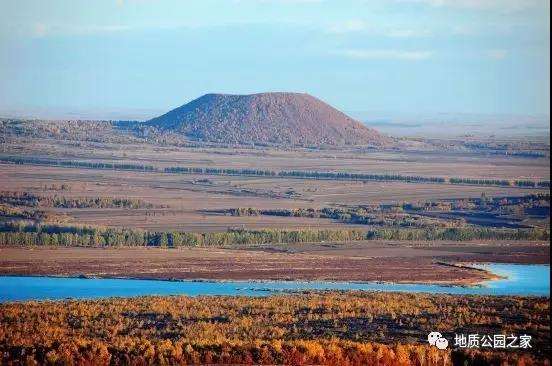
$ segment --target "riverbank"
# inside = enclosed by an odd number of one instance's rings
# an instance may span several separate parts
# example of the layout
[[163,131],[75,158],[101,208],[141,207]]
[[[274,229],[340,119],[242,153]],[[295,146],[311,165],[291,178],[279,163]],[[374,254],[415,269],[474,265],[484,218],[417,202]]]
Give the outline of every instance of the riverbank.
[[[93,278],[84,276],[74,277],[48,276],[0,276],[0,302],[26,301],[33,300],[42,301],[46,300],[91,299],[121,297],[132,297],[162,295],[213,296],[238,296],[259,297],[290,294],[333,291],[396,292],[462,295],[529,296],[550,297],[550,270],[549,265],[489,264],[482,265],[473,264],[467,268],[490,274],[495,278],[476,285],[449,285],[410,283],[334,281],[280,281],[258,280],[237,281],[227,280],[186,280],[180,279],[162,280],[118,278]],[[467,264],[456,264],[462,268]]]
[[250,280],[379,282],[457,285],[471,285],[497,278],[488,272],[466,266],[456,266],[449,263],[487,262],[522,263],[549,263],[549,247],[541,243],[507,244],[487,243],[487,247],[479,243],[439,243],[407,245],[395,242],[367,242],[363,243],[273,246],[260,248],[236,249],[204,248],[171,249],[151,248],[0,248],[0,274],[4,275],[121,278],[172,280],[223,280],[246,281]]

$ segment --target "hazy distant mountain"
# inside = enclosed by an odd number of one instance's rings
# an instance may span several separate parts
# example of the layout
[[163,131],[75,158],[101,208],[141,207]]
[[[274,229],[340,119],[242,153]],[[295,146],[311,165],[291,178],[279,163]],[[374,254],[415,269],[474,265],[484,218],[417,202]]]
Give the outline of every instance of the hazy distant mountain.
[[207,94],[163,115],[145,122],[162,130],[182,133],[192,138],[208,141],[235,143],[268,143],[302,145],[382,145],[389,142],[389,138],[380,134],[309,94],[276,92],[247,95]]
[[395,136],[420,137],[427,138],[462,138],[467,136],[509,138],[528,138],[549,139],[550,133],[550,115],[485,114],[481,113],[436,113],[410,112],[360,111],[349,111],[348,114],[361,121],[369,127],[376,128],[383,133]]

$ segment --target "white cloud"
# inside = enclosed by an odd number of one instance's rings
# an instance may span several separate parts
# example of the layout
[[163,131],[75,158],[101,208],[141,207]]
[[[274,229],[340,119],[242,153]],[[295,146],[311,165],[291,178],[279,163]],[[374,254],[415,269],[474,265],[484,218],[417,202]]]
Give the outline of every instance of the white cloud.
[[124,3],[143,3],[154,2],[157,0],[115,0],[115,2],[118,6],[122,6],[126,4]]
[[433,52],[427,51],[394,50],[370,49],[346,49],[333,52],[334,53],[351,59],[366,60],[381,60],[386,59],[393,60],[416,61],[424,60],[430,58],[433,54]]
[[52,35],[83,35],[100,34],[120,32],[132,29],[131,27],[120,25],[50,25],[42,23],[36,23],[31,30],[31,34],[36,37],[44,37]]
[[333,24],[328,27],[328,31],[331,33],[346,33],[364,31],[369,29],[367,23],[361,20],[352,19],[354,20],[349,20],[344,22],[338,23]]
[[485,51],[485,55],[489,58],[496,60],[501,60],[507,57],[508,56],[508,52],[506,50],[500,49],[491,49],[493,50],[489,50]]
[[431,35],[431,32],[428,30],[422,29],[424,30],[408,29],[391,29],[387,31],[386,30],[386,35],[393,38],[412,38],[425,37]]
[[326,27],[326,31],[330,33],[336,34],[357,33],[361,32],[371,35],[381,36],[395,38],[409,38],[424,37],[432,34],[426,29],[396,28],[380,27],[373,26],[362,20],[356,19],[352,19],[346,21],[332,24]]
[[505,11],[518,11],[531,8],[544,8],[548,9],[550,6],[549,0],[394,0],[400,2],[418,3],[425,4],[436,7],[450,7],[474,9],[495,9]]
[[86,34],[109,33],[125,31],[132,29],[131,27],[120,25],[92,25],[88,26],[84,26],[68,27],[67,29],[70,33],[77,34]]
[[233,2],[238,3],[245,2],[249,2],[270,3],[280,3],[284,4],[305,3],[321,3],[325,1],[326,0],[233,0]]

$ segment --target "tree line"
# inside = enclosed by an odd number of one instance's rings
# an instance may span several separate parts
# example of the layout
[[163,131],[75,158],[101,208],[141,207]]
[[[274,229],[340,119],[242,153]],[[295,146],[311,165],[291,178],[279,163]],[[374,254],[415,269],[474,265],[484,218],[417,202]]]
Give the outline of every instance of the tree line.
[[121,163],[99,162],[80,161],[56,159],[49,159],[33,157],[3,156],[0,157],[0,161],[15,164],[30,164],[39,165],[56,166],[78,168],[103,169],[122,170],[147,171],[156,171],[155,167],[151,165],[138,164],[132,163]]
[[488,197],[483,193],[480,198],[470,198],[426,201],[410,203],[410,202],[341,207],[305,208],[260,209],[249,207],[242,207],[211,211],[233,216],[259,216],[264,215],[269,216],[292,217],[321,218],[334,220],[350,224],[370,225],[374,226],[432,228],[445,227],[467,227],[466,219],[458,217],[432,218],[420,215],[425,211],[430,211],[487,212],[498,216],[515,214],[524,216],[527,209],[546,213],[550,206],[550,194],[541,193],[510,197]]
[[453,219],[443,220],[425,217],[419,215],[407,213],[403,213],[402,205],[392,206],[396,209],[384,209],[379,206],[371,207],[351,207],[343,208],[325,207],[321,209],[307,208],[279,209],[234,208],[221,211],[232,216],[260,216],[301,217],[330,219],[349,224],[394,227],[408,227],[429,228],[459,226],[465,225],[465,221],[461,219]]
[[383,228],[373,229],[366,232],[366,240],[412,240],[416,241],[437,240],[463,241],[482,240],[517,240],[540,241],[546,241],[550,240],[550,234],[549,229],[542,229],[538,228],[528,229],[504,229],[481,227],[452,227],[448,228],[416,229],[405,229]]
[[233,229],[223,232],[196,233],[190,232],[154,232],[142,230],[56,224],[45,224],[18,221],[0,223],[0,246],[88,246],[92,247],[133,246],[178,247],[195,246],[216,247],[273,244],[311,243],[316,242],[339,242],[369,240],[450,240],[455,241],[478,240],[549,240],[550,234],[548,229],[505,229],[470,227],[435,228],[429,229],[377,228],[368,230],[346,229],[324,230],[281,230],[275,229],[253,230],[237,230]]
[[93,162],[50,159],[29,157],[1,156],[0,162],[19,164],[31,164],[81,168],[125,170],[187,174],[250,176],[313,179],[356,181],[395,181],[413,183],[463,184],[489,186],[512,186],[528,188],[550,188],[550,181],[513,180],[507,180],[487,179],[432,177],[395,174],[384,174],[337,172],[283,170],[279,171],[255,169],[214,168],[208,167],[167,167],[162,169],[149,165],[130,163]]
[[278,171],[251,169],[209,168],[197,167],[166,167],[163,171],[168,173],[193,174],[251,176],[278,177],[284,177],[310,179],[341,180],[366,181],[395,181],[411,183],[421,183],[462,184],[488,186],[499,186],[508,187],[512,186],[534,188],[550,188],[550,181],[511,180],[460,178],[454,177],[450,178],[392,174],[353,173],[349,172],[298,171],[297,170],[289,171],[284,170]]
[[483,186],[496,186],[509,187],[511,186],[529,188],[550,188],[550,181],[517,180],[512,181],[504,179],[501,180],[497,179],[488,179],[466,178],[460,178],[454,177],[449,179],[449,183],[454,184],[478,185]]
[[18,219],[38,221],[43,221],[55,219],[56,215],[40,210],[26,209],[3,204],[0,203],[0,217],[4,218],[13,219]]
[[56,195],[52,196],[42,196],[36,195],[30,192],[6,191],[0,191],[0,203],[19,206],[38,207],[73,208],[126,208],[130,209],[149,208],[154,208],[153,204],[144,201],[140,199],[109,197],[68,197]]
[[353,180],[366,181],[370,180],[377,181],[395,181],[414,182],[437,183],[445,183],[447,179],[440,177],[408,176],[397,174],[376,174],[360,173],[338,172],[304,171],[288,171],[284,170],[280,171],[263,170],[255,169],[235,169],[213,168],[189,167],[168,167],[163,170],[168,173],[193,174],[224,175],[234,175],[282,177],[313,179],[346,180]]

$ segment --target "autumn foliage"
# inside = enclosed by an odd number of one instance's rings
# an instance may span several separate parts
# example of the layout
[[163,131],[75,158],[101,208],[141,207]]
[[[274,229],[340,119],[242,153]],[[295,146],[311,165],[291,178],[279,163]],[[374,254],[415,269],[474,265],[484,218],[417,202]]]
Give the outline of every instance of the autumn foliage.
[[[259,297],[160,297],[120,298],[101,300],[12,303],[0,305],[0,352],[3,364],[98,365],[246,364],[325,365],[493,365],[512,364],[516,365],[548,364],[550,334],[549,299],[538,298],[430,295],[356,292],[352,293],[329,292]],[[454,332],[486,334],[507,332],[532,334],[534,340],[533,349],[512,351],[474,350],[468,351],[453,349],[443,351],[428,345],[425,340],[430,330],[438,330],[450,338]]]

